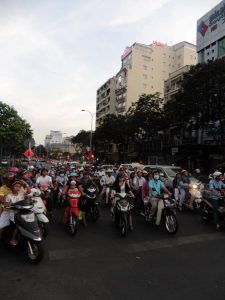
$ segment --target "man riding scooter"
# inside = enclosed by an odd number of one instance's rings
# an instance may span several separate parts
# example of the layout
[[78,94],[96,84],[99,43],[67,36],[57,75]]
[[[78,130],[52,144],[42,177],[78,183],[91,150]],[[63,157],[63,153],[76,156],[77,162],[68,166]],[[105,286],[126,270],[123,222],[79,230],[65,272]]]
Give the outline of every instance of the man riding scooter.
[[148,221],[152,221],[153,218],[157,210],[157,212],[156,225],[160,225],[160,223],[162,211],[164,207],[163,200],[160,199],[160,196],[162,192],[164,192],[170,196],[172,195],[169,191],[165,186],[163,182],[160,180],[159,171],[155,170],[153,173],[153,179],[149,180],[149,200],[151,204],[151,208],[149,216]]

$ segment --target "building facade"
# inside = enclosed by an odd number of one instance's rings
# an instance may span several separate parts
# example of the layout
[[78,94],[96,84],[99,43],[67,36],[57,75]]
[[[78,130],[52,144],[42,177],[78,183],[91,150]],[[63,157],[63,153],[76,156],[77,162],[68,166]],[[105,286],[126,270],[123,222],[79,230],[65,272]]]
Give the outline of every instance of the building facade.
[[174,72],[169,74],[169,78],[165,81],[164,88],[164,98],[165,102],[175,99],[175,97],[177,94],[181,89],[182,82],[184,77],[184,74],[189,71],[191,66],[189,65],[187,65],[183,67]]
[[170,73],[172,73],[182,68],[187,65],[195,65],[197,62],[196,46],[187,42],[182,42],[172,46],[171,46],[154,41],[152,45],[146,45],[135,43],[130,47],[127,47],[121,58],[122,64],[120,71],[116,75],[116,114],[125,114],[128,110],[132,103],[137,101],[142,94],[154,94],[158,92],[163,99],[164,95],[164,81],[168,79]]
[[59,144],[63,143],[63,141],[62,132],[60,131],[50,131],[50,134],[48,135],[46,135],[45,140],[45,146],[47,146],[53,144]]
[[225,17],[225,0],[223,0],[216,6],[207,13],[197,21],[197,43],[198,63],[206,63],[211,60],[214,60],[221,57],[225,56],[225,21],[224,23]]
[[115,108],[115,103],[116,97],[115,93],[116,85],[116,79],[117,78],[113,77],[109,79],[97,90],[96,107],[96,126],[97,128],[100,124],[103,118],[108,114],[114,114],[116,113]]

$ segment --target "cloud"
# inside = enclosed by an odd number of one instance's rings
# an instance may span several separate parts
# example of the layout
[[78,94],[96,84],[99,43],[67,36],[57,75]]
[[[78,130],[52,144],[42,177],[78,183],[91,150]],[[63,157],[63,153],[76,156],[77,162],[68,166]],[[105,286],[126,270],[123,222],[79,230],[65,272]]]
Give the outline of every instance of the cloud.
[[32,1],[11,0],[13,1],[1,1],[0,8],[0,99],[14,106],[18,111],[31,125],[34,130],[34,137],[38,143],[43,142],[45,136],[51,130],[61,130],[70,134],[76,134],[81,128],[90,129],[90,115],[80,112],[83,108],[94,112],[96,103],[96,89],[118,71],[121,65],[120,56],[124,48],[136,41],[148,44],[154,39],[158,39],[164,42],[169,40],[178,41],[185,39],[191,40],[195,39],[195,20],[217,1],[209,0],[204,1],[204,7],[192,0],[188,1],[168,0],[114,0],[58,1],[60,0]]

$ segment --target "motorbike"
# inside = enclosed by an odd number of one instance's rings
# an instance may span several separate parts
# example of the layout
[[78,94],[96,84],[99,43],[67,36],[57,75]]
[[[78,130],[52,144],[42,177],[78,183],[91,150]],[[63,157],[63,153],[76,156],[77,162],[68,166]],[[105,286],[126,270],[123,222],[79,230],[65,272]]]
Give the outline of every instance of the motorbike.
[[[105,199],[105,204],[107,205],[111,203],[111,193],[113,185],[114,184],[109,183],[111,184],[106,184],[106,188]],[[106,194],[108,194],[108,199],[106,198]]]
[[[214,217],[214,210],[212,204],[208,200],[203,198],[203,200],[201,204],[200,212],[202,219],[213,223]],[[217,200],[218,202],[218,214],[220,222],[223,227],[225,226],[225,196],[223,195]]]
[[201,206],[202,198],[202,191],[204,187],[202,183],[195,183],[190,185],[189,190],[190,196],[194,197],[193,206],[190,206],[188,202],[189,201],[185,201],[183,205],[184,208],[190,210],[197,212],[199,212]]
[[25,255],[27,259],[30,263],[39,263],[42,259],[44,255],[43,247],[41,243],[42,239],[42,234],[38,224],[37,216],[35,214],[32,210],[33,208],[33,203],[29,200],[21,200],[14,204],[11,204],[10,209],[15,210],[14,222],[16,223],[11,222],[10,225],[5,228],[3,235],[3,241],[7,246],[11,246],[10,241],[13,233],[16,228],[17,230],[17,245],[13,248],[18,248],[23,245],[25,249]]
[[52,213],[52,208],[53,204],[52,201],[53,201],[52,197],[51,190],[47,184],[41,184],[40,186],[41,196],[40,194],[42,201],[43,199],[43,202],[47,209],[47,214],[49,214],[49,217]]
[[64,213],[63,220],[63,224],[67,224],[70,231],[71,235],[75,235],[77,233],[79,224],[79,202],[81,195],[80,191],[77,189],[75,190],[77,191],[68,193],[68,201],[69,207],[67,207]]
[[65,182],[58,182],[57,185],[57,203],[59,206],[63,206],[62,205],[64,201],[63,195],[62,192],[63,194],[63,189]]
[[[165,230],[168,234],[173,235],[177,233],[178,229],[178,221],[176,215],[176,200],[171,198],[166,194],[161,194],[158,198],[163,201],[163,207],[161,216],[160,220],[160,224],[162,224],[163,225]],[[144,217],[146,217],[145,218],[147,222],[150,218],[151,204],[152,203],[148,202],[146,208],[145,206],[145,211],[143,211],[139,214]],[[153,218],[152,223],[156,225],[156,219],[158,211],[158,206],[157,209],[155,216]]]
[[99,203],[97,200],[97,192],[96,188],[92,185],[88,187],[87,186],[85,193],[86,193],[87,209],[87,216],[91,216],[89,217],[95,222],[99,219],[100,215],[99,207]]
[[46,207],[40,196],[41,195],[41,191],[38,189],[33,188],[32,187],[31,192],[28,196],[32,199],[34,205],[32,209],[32,210],[35,214],[37,217],[38,222],[41,232],[42,230],[43,237],[45,237],[48,235],[49,227],[49,220],[47,217],[47,212]]
[[116,205],[112,213],[112,217],[113,221],[120,230],[122,236],[124,237],[127,235],[129,226],[129,218],[133,207],[131,204],[131,198],[129,194],[124,193],[118,193],[120,194],[115,194]]

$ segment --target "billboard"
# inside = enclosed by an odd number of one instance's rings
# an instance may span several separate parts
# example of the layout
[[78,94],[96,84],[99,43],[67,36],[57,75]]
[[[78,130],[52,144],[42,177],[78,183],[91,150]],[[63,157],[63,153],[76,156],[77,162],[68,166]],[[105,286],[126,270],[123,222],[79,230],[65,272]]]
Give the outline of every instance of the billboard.
[[197,52],[198,52],[209,45],[217,41],[225,36],[225,0],[221,2],[201,18],[197,21]]

